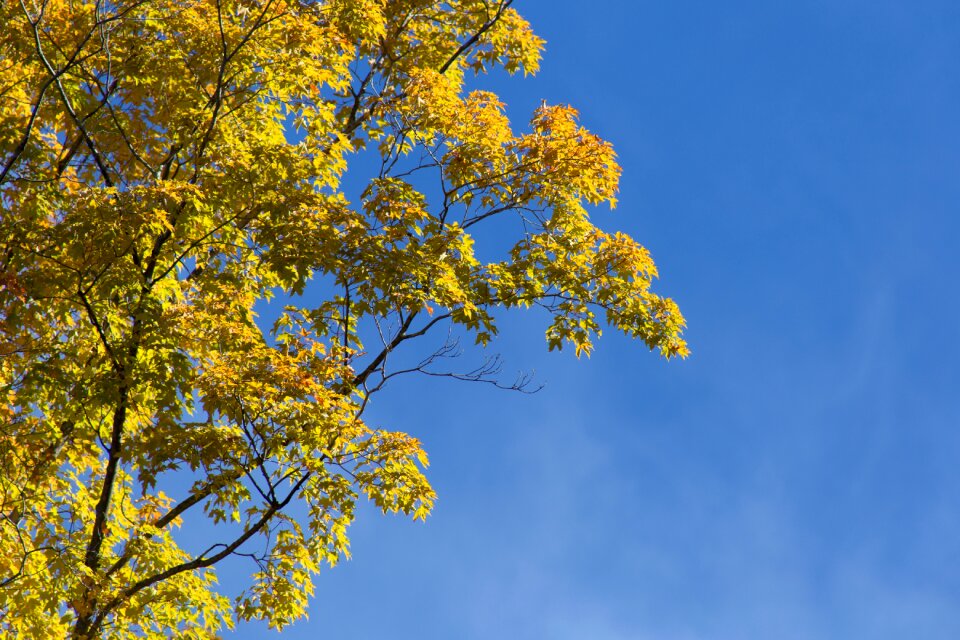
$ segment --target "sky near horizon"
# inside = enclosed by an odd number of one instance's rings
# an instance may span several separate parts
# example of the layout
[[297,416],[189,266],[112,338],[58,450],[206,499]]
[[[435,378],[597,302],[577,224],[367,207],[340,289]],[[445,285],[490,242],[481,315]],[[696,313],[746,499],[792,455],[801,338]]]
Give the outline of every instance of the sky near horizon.
[[585,126],[614,144],[624,171],[618,208],[593,212],[600,227],[627,231],[650,250],[661,271],[656,290],[677,300],[688,321],[689,360],[667,362],[608,330],[589,359],[547,352],[542,317],[512,313],[495,344],[508,372],[533,369],[545,388],[534,396],[509,393],[482,385],[410,378],[385,391],[372,407],[370,419],[420,437],[432,459],[428,475],[440,497],[426,524],[361,508],[351,532],[353,559],[318,575],[309,618],[278,635],[256,625],[243,625],[225,637],[457,640],[953,640],[960,637],[960,61],[960,2],[851,0],[693,2],[518,0],[514,5],[548,44],[537,77],[486,76],[476,83],[501,95],[518,130],[541,100],[575,105]]

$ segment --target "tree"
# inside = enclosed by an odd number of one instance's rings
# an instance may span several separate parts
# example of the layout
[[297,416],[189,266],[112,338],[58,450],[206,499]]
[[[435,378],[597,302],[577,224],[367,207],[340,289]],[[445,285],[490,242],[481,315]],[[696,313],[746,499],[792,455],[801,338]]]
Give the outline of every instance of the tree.
[[[429,348],[418,365],[396,368],[395,351],[446,326],[485,346],[497,332],[496,309],[539,307],[548,311],[547,345],[587,354],[604,321],[669,357],[687,354],[676,304],[649,290],[657,271],[646,250],[624,234],[603,232],[590,223],[585,206],[614,202],[620,170],[611,146],[580,126],[572,107],[545,105],[536,110],[525,133],[513,133],[496,94],[465,89],[466,76],[500,66],[509,72],[535,73],[543,43],[505,0],[2,0],[0,15],[0,384],[0,630],[18,637],[210,637],[236,620],[265,619],[277,629],[303,615],[313,573],[348,554],[347,529],[360,495],[389,511],[425,518],[435,497],[423,473],[427,458],[416,438],[363,422],[366,403],[391,377],[408,370],[496,382],[494,364],[461,374],[436,368],[452,347]],[[217,591],[216,563],[244,554],[254,562],[253,580],[234,601]],[[508,218],[517,233],[509,246],[474,244],[475,228]],[[375,167],[357,202],[349,202],[340,183],[349,161]],[[206,549],[187,549],[178,529],[206,519],[217,525]],[[269,331],[255,324],[255,306],[279,294],[286,307]]]

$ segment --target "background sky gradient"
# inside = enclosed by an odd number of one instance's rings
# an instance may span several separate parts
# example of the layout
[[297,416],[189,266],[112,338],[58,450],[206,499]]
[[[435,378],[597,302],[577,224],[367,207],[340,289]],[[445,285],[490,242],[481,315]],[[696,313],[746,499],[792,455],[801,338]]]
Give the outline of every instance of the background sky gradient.
[[[591,359],[578,362],[571,351],[547,354],[542,316],[511,314],[494,348],[505,355],[507,371],[534,369],[545,388],[533,397],[444,380],[402,379],[374,403],[370,418],[421,437],[433,463],[428,473],[441,498],[425,525],[362,508],[352,532],[354,558],[319,576],[309,619],[284,631],[284,638],[647,640],[960,639],[960,263],[960,2],[839,0],[694,2],[517,0],[516,7],[548,42],[541,72],[533,78],[481,77],[477,85],[500,93],[518,130],[541,100],[577,106],[584,124],[614,144],[624,170],[619,207],[593,214],[602,227],[627,231],[649,248],[662,272],[656,290],[675,298],[688,319],[692,358],[667,364],[638,344],[606,332]],[[249,624],[226,636],[244,640],[276,635]]]

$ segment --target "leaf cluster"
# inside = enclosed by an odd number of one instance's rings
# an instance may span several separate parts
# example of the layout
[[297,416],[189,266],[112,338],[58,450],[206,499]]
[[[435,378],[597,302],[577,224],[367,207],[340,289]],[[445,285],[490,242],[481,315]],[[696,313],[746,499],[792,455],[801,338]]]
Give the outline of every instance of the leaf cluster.
[[[538,306],[548,311],[547,345],[588,354],[604,323],[637,337],[667,357],[687,355],[681,314],[673,302],[650,291],[657,271],[647,251],[624,234],[603,232],[589,221],[588,206],[615,203],[620,170],[611,146],[581,126],[572,107],[542,105],[522,133],[515,133],[496,94],[466,89],[468,75],[499,67],[511,72],[535,73],[543,43],[507,0],[0,0],[0,293],[0,632],[17,637],[127,638],[210,637],[239,620],[262,619],[279,629],[304,615],[315,572],[349,554],[347,531],[361,497],[388,511],[425,519],[436,497],[424,474],[428,459],[416,438],[365,421],[367,403],[394,375],[413,372],[495,382],[496,365],[460,372],[436,369],[453,352],[449,342],[411,367],[394,364],[407,344],[447,327],[485,345],[497,334],[497,309]],[[231,557],[247,558],[254,570],[250,584],[231,599],[216,585],[216,565]],[[379,164],[356,202],[343,193],[343,171],[362,154]],[[500,220],[518,230],[501,251],[478,246],[478,229]],[[269,331],[257,323],[255,310],[279,293],[289,305]],[[201,550],[187,544],[180,528],[210,521],[211,543]]]

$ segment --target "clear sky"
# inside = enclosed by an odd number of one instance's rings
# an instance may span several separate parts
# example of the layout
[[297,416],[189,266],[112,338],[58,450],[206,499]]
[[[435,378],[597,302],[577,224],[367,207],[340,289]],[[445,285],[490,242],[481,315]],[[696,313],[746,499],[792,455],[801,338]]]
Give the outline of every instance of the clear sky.
[[[410,379],[383,393],[370,416],[421,438],[433,459],[429,475],[441,498],[425,525],[362,508],[352,532],[354,559],[320,575],[309,619],[282,634],[289,638],[645,640],[960,639],[960,75],[960,4],[954,0],[630,1],[517,0],[516,5],[547,43],[542,71],[535,78],[492,76],[479,83],[501,94],[515,123],[523,123],[540,100],[577,106],[586,125],[615,145],[624,171],[619,208],[593,216],[604,228],[626,230],[649,248],[663,273],[657,290],[675,298],[688,319],[692,358],[667,363],[614,333],[605,333],[589,361],[546,351],[542,318],[512,315],[495,347],[505,355],[507,371],[533,368],[546,388],[531,397],[464,383]],[[262,627],[245,626],[227,637],[244,640],[268,635]]]

